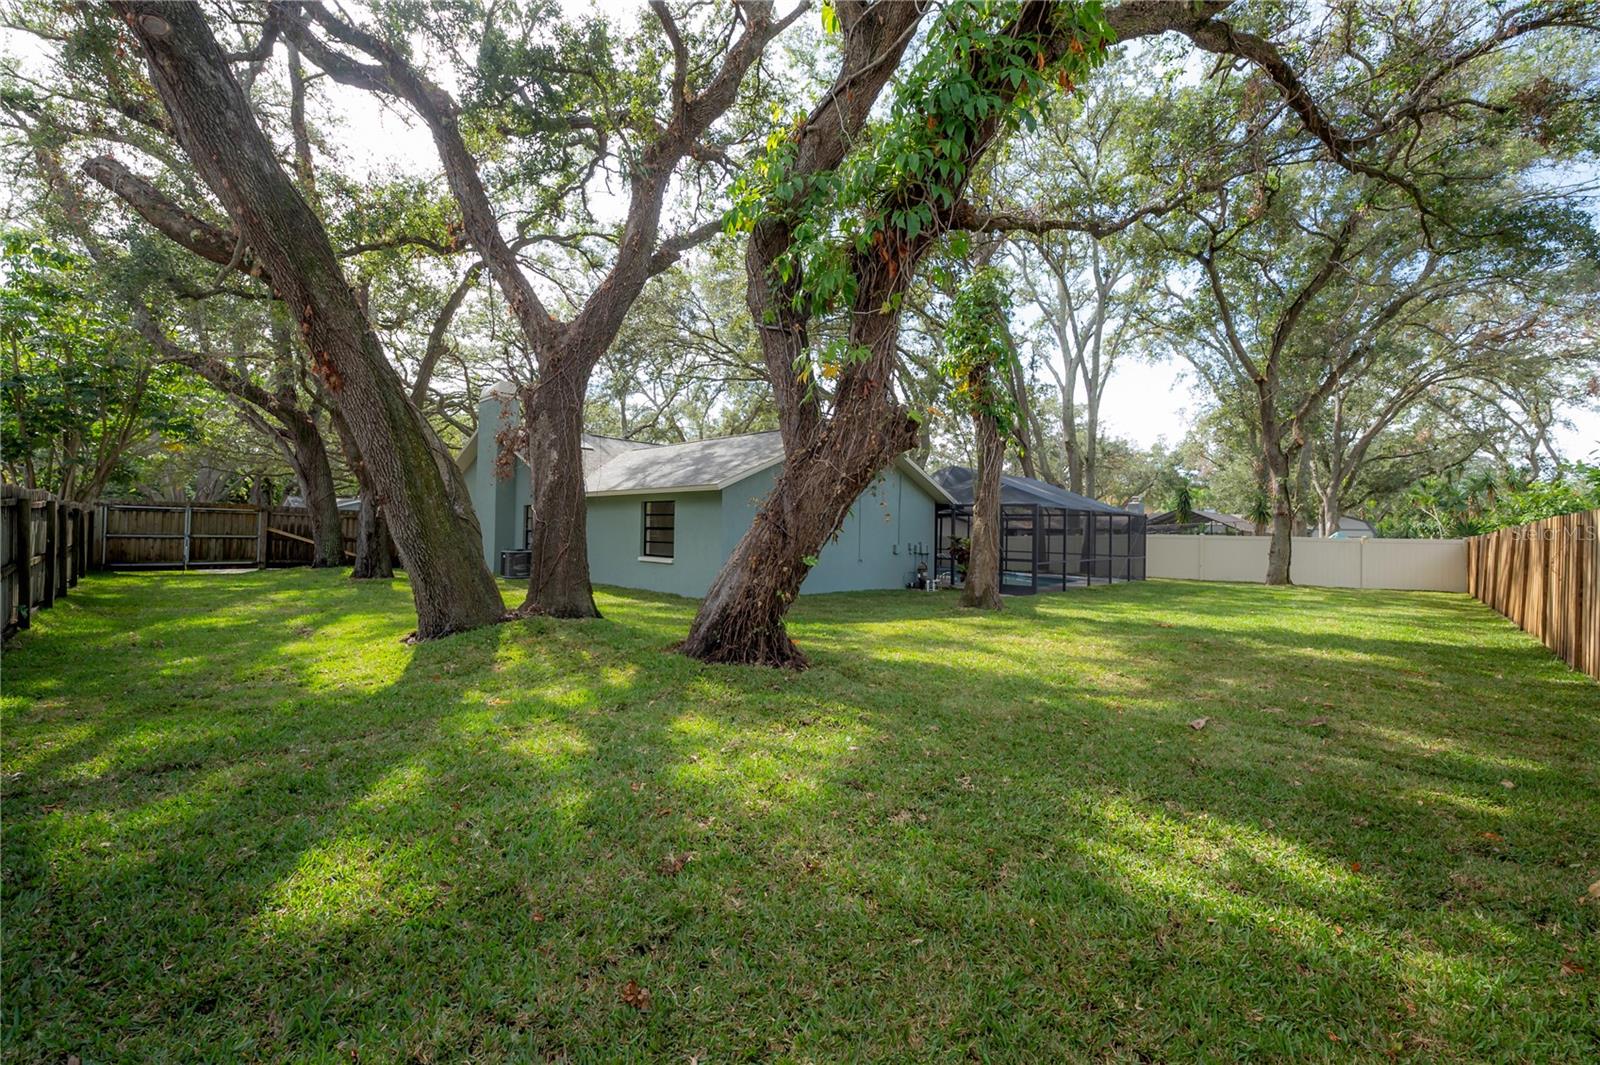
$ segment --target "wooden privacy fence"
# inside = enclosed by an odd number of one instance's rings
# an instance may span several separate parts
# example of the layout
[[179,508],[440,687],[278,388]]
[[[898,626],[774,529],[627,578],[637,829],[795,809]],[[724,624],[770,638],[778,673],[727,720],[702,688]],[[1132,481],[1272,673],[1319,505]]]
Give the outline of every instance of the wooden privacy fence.
[[1600,509],[1550,518],[1468,539],[1468,592],[1543,642],[1576,669],[1600,680],[1600,533]]
[[4,612],[3,635],[8,637],[19,628],[29,628],[34,610],[50,608],[58,598],[65,597],[91,563],[90,546],[96,516],[92,505],[60,500],[44,491],[3,484],[0,488],[0,607]]
[[[108,568],[183,568],[289,566],[310,564],[314,556],[310,515],[303,508],[262,508],[246,504],[178,503],[100,503],[101,521],[93,555],[95,562]],[[359,515],[357,511],[340,511],[346,559],[353,557]]]

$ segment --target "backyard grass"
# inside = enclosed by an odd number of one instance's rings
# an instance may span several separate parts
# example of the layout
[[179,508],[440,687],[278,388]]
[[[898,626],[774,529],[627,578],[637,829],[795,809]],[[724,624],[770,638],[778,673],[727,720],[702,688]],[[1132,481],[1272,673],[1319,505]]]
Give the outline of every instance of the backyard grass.
[[873,593],[803,599],[792,628],[816,664],[802,675],[699,665],[663,651],[686,630],[690,600],[603,591],[599,622],[518,622],[409,648],[410,602],[402,583],[358,586],[336,573],[304,570],[237,575],[93,576],[6,647],[3,664],[3,1031],[6,1061],[680,1061],[1139,1061],[1238,1060],[1593,1061],[1600,1057],[1600,898],[1585,898],[1600,875],[1600,688],[1465,596],[1150,582],[1011,601],[998,618],[962,613],[951,594]]

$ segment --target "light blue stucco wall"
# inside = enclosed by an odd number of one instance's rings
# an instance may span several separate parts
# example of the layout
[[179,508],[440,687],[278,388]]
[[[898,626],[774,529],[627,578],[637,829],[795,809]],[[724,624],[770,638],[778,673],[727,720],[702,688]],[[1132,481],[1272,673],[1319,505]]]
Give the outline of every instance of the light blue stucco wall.
[[[686,492],[589,498],[587,517],[589,563],[593,582],[701,597],[748,527],[776,479],[777,467],[750,476],[721,492]],[[935,500],[897,466],[890,467],[862,494],[834,540],[826,544],[801,590],[804,594],[904,587],[915,564],[910,548],[917,543],[932,548]],[[500,401],[490,398],[482,403],[475,458],[465,472],[469,493],[483,530],[485,562],[498,574],[501,552],[523,547],[523,510],[531,496],[527,464],[517,461],[514,476],[503,480],[494,476]],[[670,563],[640,562],[643,522],[642,503],[656,498],[675,501],[675,559]]]
[[495,474],[498,444],[496,439],[499,428],[507,422],[500,399],[488,397],[479,404],[479,430],[472,444],[476,455],[464,474],[470,498],[482,530],[485,563],[498,574],[501,551],[521,548],[523,544],[522,514],[532,492],[527,465],[520,461],[515,464],[514,476],[502,479]]
[[[704,594],[727,555],[721,550],[723,505],[721,495],[714,491],[589,498],[587,516],[589,562],[592,582],[698,597]],[[643,532],[643,503],[648,500],[672,500],[675,504],[674,559],[670,562],[640,562]]]
[[[904,587],[916,562],[910,554],[911,546],[920,543],[930,550],[934,536],[934,499],[897,466],[891,466],[865,491],[848,514],[836,538],[825,545],[801,590],[803,594]],[[776,480],[776,467],[748,477],[723,492],[723,559],[730,555]]]

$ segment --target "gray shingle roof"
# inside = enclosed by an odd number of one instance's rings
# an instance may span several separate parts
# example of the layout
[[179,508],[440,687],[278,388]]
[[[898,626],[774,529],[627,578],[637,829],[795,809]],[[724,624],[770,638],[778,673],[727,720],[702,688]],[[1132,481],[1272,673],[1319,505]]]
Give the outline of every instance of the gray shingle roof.
[[[781,462],[784,456],[781,433],[773,431],[665,445],[659,445],[583,434],[586,495],[618,495],[695,490],[718,491]],[[895,465],[938,502],[954,502],[942,486],[908,458],[901,455]],[[458,465],[465,470],[476,460],[476,432],[457,456]]]
[[621,451],[585,475],[588,494],[620,494],[647,491],[677,491],[693,489],[721,489],[781,461],[784,455],[781,436],[777,431]]
[[[1254,524],[1247,518],[1199,508],[1191,508],[1191,524],[1200,523],[1213,523],[1229,527],[1245,533],[1254,533]],[[1157,527],[1178,524],[1176,511],[1169,510],[1149,516],[1149,525]]]

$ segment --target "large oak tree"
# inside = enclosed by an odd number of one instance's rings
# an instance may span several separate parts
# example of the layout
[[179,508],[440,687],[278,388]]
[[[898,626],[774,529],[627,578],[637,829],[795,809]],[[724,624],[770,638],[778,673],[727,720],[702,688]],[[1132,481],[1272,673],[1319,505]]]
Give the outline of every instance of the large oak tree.
[[[342,83],[402,101],[427,125],[461,216],[464,235],[503,294],[537,369],[522,391],[523,431],[516,443],[532,470],[531,576],[523,610],[567,618],[597,615],[589,580],[581,435],[586,395],[594,370],[611,346],[647,281],[722,229],[716,213],[666,233],[668,197],[687,169],[707,166],[726,174],[730,148],[724,122],[767,46],[804,8],[779,16],[768,3],[737,3],[724,17],[654,2],[650,7],[669,61],[662,69],[651,51],[632,57],[633,70],[614,67],[608,39],[601,32],[582,38],[545,32],[550,13],[541,5],[468,8],[466,47],[477,49],[478,67],[470,72],[472,96],[465,104],[444,88],[403,42],[404,23],[368,27],[317,4],[284,10],[282,26],[308,60]],[[626,191],[624,217],[612,235],[581,211],[556,212],[550,199],[583,199],[590,175],[603,166],[616,166]],[[571,275],[547,274],[560,302],[536,284],[538,263],[525,255],[547,244],[577,249],[581,259],[566,270],[595,275],[587,291],[572,291]],[[535,180],[486,181],[484,163],[468,141],[476,133],[502,153],[528,152]],[[581,165],[544,169],[543,157],[582,159]],[[522,220],[508,235],[503,215],[514,213]],[[413,27],[421,34],[441,32],[433,23]]]
[[285,170],[199,6],[120,2],[112,5],[137,38],[178,143],[237,227],[240,238],[234,257],[246,246],[279,297],[289,304],[312,358],[313,368],[336,399],[360,446],[362,457],[409,575],[418,617],[417,637],[431,638],[494,621],[503,615],[498,589],[483,562],[480,529],[453,458],[412,402],[344,274],[322,223]]

